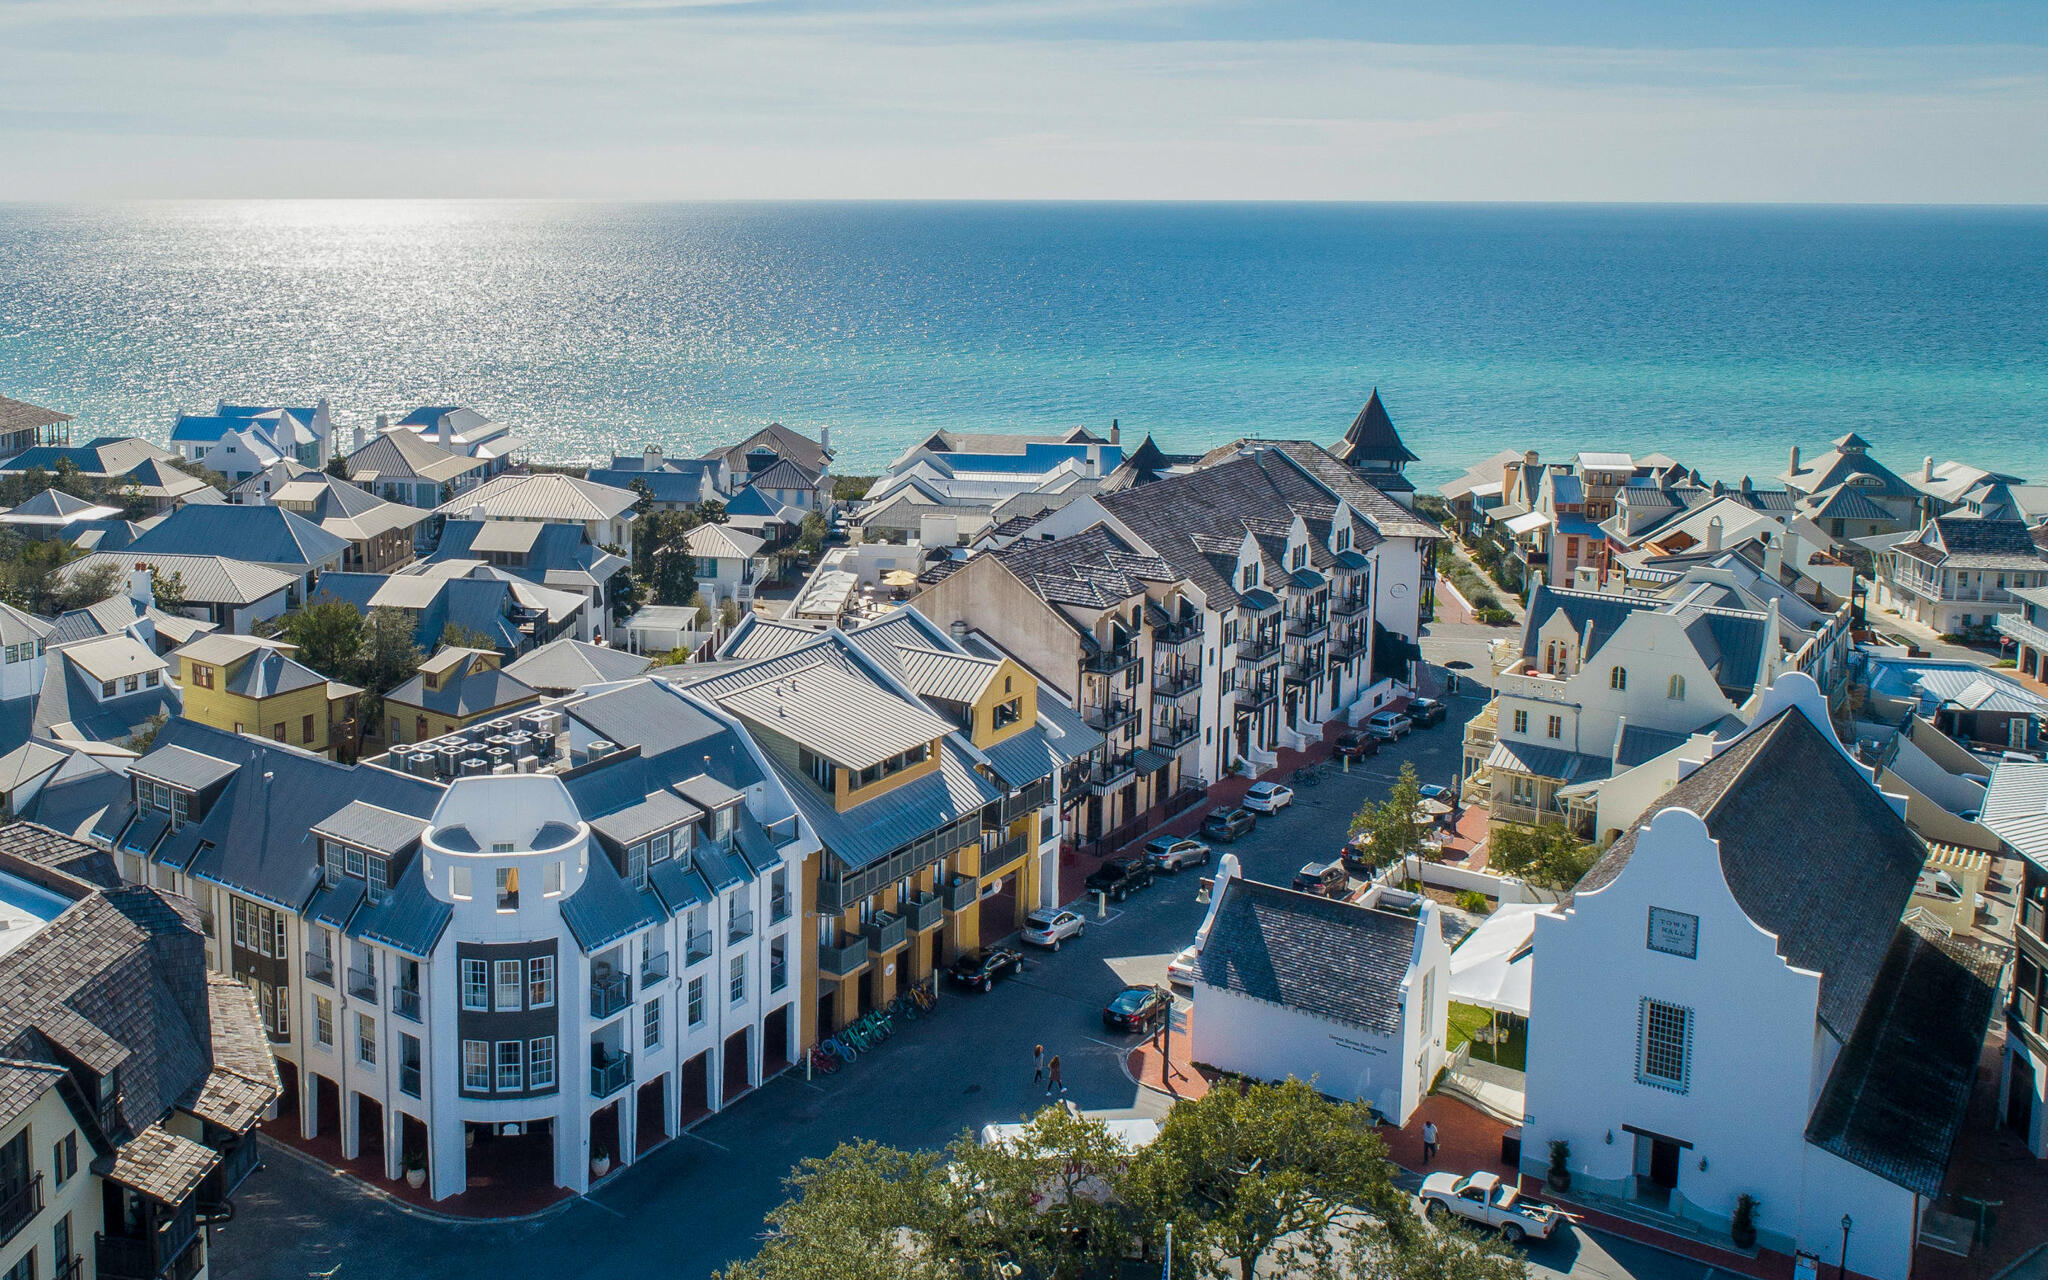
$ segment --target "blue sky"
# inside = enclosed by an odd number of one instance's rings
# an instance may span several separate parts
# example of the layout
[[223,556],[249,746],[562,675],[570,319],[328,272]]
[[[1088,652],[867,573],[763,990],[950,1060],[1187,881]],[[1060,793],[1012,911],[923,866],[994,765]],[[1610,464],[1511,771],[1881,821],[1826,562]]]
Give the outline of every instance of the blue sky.
[[0,196],[56,199],[143,196],[508,196],[638,198],[986,198],[2048,202],[2048,3],[1788,0],[1715,4],[1625,0],[972,0],[9,0],[0,6]]

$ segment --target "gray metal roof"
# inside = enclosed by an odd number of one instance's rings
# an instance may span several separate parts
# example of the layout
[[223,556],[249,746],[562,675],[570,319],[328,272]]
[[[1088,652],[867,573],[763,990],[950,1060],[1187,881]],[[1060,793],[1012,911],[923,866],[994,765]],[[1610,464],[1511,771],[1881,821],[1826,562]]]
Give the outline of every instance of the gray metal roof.
[[592,953],[625,936],[660,923],[664,917],[654,893],[633,887],[622,880],[608,857],[592,857],[581,888],[561,903],[561,916],[586,954]]
[[195,604],[248,605],[284,591],[299,580],[296,575],[260,564],[246,562],[212,554],[141,553],[132,547],[119,552],[96,552],[71,563],[62,571],[67,580],[102,565],[110,565],[123,574],[137,564],[144,564],[165,575],[176,574],[182,582],[187,600]]
[[699,807],[668,791],[658,791],[647,795],[642,801],[589,820],[592,829],[619,844],[630,844],[656,833],[697,821],[704,813]]
[[130,766],[130,771],[175,787],[197,792],[235,773],[237,766],[226,761],[172,744],[154,749]]
[[651,658],[564,637],[526,653],[505,666],[505,673],[534,688],[545,692],[566,693],[588,685],[630,679],[641,674],[653,663]]
[[1484,759],[1487,767],[1543,778],[1556,779],[1569,783],[1605,778],[1612,770],[1608,757],[1541,746],[1529,743],[1499,739]]
[[422,958],[431,954],[452,916],[452,906],[433,895],[425,886],[421,861],[417,857],[408,862],[381,902],[359,906],[348,926],[348,934]]
[[954,728],[949,722],[832,662],[818,660],[782,675],[718,696],[721,705],[844,766],[859,769],[879,764],[898,754],[946,736]]
[[957,703],[972,703],[980,697],[1000,668],[1000,661],[920,646],[904,644],[897,646],[895,651],[905,683],[921,696]]
[[429,823],[425,817],[387,809],[358,800],[352,800],[338,811],[312,824],[312,832],[364,849],[395,856],[405,851],[418,841]]
[[742,793],[706,774],[699,773],[686,778],[675,784],[675,791],[704,811],[713,811],[724,806],[736,803],[743,798]]
[[1416,944],[1417,919],[1233,876],[1227,883],[1198,960],[1202,984],[1362,1028],[1378,1035],[1393,1035],[1401,1028],[1401,985]]
[[610,520],[633,508],[639,497],[631,491],[549,471],[529,474],[501,475],[459,494],[437,508],[435,513],[462,519],[480,506],[487,520],[534,520],[575,523]]
[[230,550],[237,561],[311,569],[338,562],[348,549],[348,542],[295,513],[276,506],[183,505],[134,541],[126,551],[144,559],[154,555],[207,556]]
[[2048,872],[2048,763],[2008,761],[1994,767],[1978,821],[2039,867]]

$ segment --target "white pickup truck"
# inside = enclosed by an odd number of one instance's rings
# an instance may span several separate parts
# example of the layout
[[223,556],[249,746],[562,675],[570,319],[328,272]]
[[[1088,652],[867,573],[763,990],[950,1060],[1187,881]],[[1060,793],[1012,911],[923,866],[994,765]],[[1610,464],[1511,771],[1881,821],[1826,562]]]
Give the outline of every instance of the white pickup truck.
[[1450,1173],[1435,1173],[1426,1178],[1419,1192],[1423,1213],[1434,1222],[1454,1214],[1483,1229],[1497,1231],[1508,1243],[1517,1244],[1528,1238],[1547,1239],[1566,1216],[1551,1205],[1522,1200],[1517,1189],[1493,1173],[1481,1171],[1461,1177]]

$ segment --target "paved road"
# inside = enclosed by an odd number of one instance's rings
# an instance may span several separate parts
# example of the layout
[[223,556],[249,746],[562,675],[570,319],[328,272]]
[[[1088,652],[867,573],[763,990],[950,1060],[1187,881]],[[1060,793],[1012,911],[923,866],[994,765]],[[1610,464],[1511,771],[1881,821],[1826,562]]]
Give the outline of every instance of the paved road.
[[[236,1220],[216,1235],[213,1274],[220,1280],[270,1280],[275,1277],[548,1277],[553,1280],[632,1274],[695,1277],[755,1249],[764,1213],[781,1199],[781,1179],[801,1159],[862,1136],[901,1146],[936,1146],[985,1123],[1021,1119],[1046,1100],[1030,1083],[1030,1050],[1036,1041],[1061,1055],[1073,1102],[1117,1115],[1159,1115],[1165,1100],[1131,1083],[1120,1062],[1135,1038],[1110,1035],[1098,1019],[1103,1000],[1124,981],[1163,981],[1165,962],[1190,940],[1204,908],[1196,901],[1197,873],[1160,880],[1057,953],[1034,953],[1025,973],[984,995],[943,992],[938,1015],[907,1026],[879,1051],[814,1084],[787,1074],[624,1171],[594,1193],[533,1224],[457,1225],[412,1214],[365,1193],[358,1184],[281,1151],[242,1190]],[[1294,808],[1261,825],[1233,848],[1250,876],[1283,881],[1306,859],[1337,850],[1359,801],[1383,795],[1402,759],[1413,759],[1424,779],[1446,779],[1457,768],[1459,723],[1480,705],[1476,698],[1453,699],[1451,721],[1301,793]],[[1698,1280],[1701,1268],[1632,1244],[1585,1240],[1541,1246],[1531,1263],[1578,1280]]]

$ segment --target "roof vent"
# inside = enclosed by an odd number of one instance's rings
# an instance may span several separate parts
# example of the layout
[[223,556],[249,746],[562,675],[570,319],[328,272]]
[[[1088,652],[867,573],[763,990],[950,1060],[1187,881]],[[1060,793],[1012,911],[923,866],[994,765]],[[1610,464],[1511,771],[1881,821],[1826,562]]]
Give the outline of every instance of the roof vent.
[[595,761],[605,758],[616,751],[616,745],[609,740],[598,739],[591,742],[587,748],[586,755],[588,760]]

